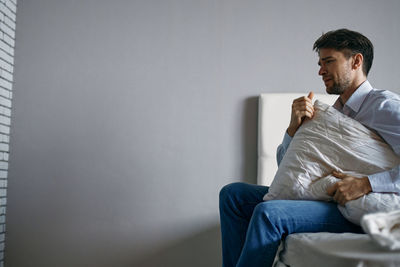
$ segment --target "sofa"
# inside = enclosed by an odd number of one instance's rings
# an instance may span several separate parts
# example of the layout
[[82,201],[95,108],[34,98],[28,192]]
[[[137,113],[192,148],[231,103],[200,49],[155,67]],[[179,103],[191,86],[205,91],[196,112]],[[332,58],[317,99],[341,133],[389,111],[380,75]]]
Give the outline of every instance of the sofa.
[[[400,251],[393,251],[387,250],[377,245],[368,234],[340,233],[342,234],[328,233],[298,233],[289,235],[282,242],[275,259],[274,266],[279,267],[288,266],[295,267],[322,266],[327,267],[332,266],[400,266]],[[290,121],[291,108],[292,100],[305,94],[291,93],[272,93],[268,94],[261,94],[259,98],[258,151],[258,167],[257,184],[269,186],[273,179],[277,170],[276,155],[276,148],[282,141],[284,133]],[[333,104],[337,97],[325,94],[315,94],[314,98],[328,104]]]

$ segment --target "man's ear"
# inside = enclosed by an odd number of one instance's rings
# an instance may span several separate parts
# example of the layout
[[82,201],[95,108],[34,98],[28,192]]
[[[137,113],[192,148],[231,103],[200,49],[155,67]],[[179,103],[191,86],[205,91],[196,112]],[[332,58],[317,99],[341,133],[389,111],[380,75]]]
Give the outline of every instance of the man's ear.
[[353,55],[353,64],[352,66],[354,70],[359,69],[357,68],[362,68],[363,60],[363,55],[360,53],[356,53],[358,54]]

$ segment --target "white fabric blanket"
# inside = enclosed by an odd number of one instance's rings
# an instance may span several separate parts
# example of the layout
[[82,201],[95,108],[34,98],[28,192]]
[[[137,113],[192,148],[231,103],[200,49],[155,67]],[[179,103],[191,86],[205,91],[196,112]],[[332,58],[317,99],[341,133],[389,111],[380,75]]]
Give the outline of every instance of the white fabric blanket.
[[374,241],[380,246],[390,250],[396,250],[400,249],[400,210],[396,210],[391,212],[385,213],[378,213],[368,214],[364,216],[361,221],[361,225],[365,232],[369,234]]
[[[400,159],[393,151],[388,144],[381,139],[377,134],[367,128],[357,121],[341,113],[332,107],[316,100],[314,118],[304,122],[295,135],[277,171],[268,193],[264,196],[264,200],[279,199],[299,199],[332,201],[332,199],[326,192],[327,188],[339,180],[331,175],[334,170],[360,177],[390,169],[400,164]],[[371,193],[358,199],[346,203],[345,207],[339,206],[340,210],[345,217],[354,223],[360,224],[361,217],[365,214],[400,209],[400,196],[393,193]]]

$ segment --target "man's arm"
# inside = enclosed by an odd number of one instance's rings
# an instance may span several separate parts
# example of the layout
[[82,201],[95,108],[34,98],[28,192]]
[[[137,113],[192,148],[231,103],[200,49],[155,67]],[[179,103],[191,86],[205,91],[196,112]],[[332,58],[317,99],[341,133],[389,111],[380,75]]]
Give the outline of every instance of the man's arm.
[[312,103],[312,99],[315,93],[311,92],[310,92],[307,97],[305,96],[298,98],[293,101],[292,108],[291,119],[287,132],[290,137],[294,136],[296,132],[303,122],[305,118],[307,118],[311,119],[313,116],[314,112],[314,108]]
[[286,131],[282,142],[279,146],[278,146],[276,155],[277,161],[278,167],[284,156],[285,155],[290,143],[292,139],[293,138],[289,136],[287,132]]
[[[378,106],[371,115],[372,123],[372,128],[376,130],[379,134],[392,148],[395,153],[400,157],[400,98],[395,96],[387,96],[382,100],[378,101],[379,105]],[[400,193],[400,166],[396,166],[390,170],[368,176],[373,192],[395,192]]]
[[400,193],[400,165],[390,170],[375,174],[370,175],[362,178],[358,178],[348,175],[334,171],[332,174],[337,178],[341,179],[341,180],[327,189],[328,194],[333,197],[334,201],[338,202],[342,207],[347,202],[358,198],[362,196],[371,192]]
[[341,205],[344,206],[346,202],[356,199],[372,191],[372,188],[370,183],[368,177],[358,178],[335,171],[331,174],[337,178],[341,179],[341,180],[327,189],[327,193],[331,196],[333,196],[334,201],[335,201]]
[[312,99],[315,93],[311,92],[306,96],[295,99],[292,104],[291,120],[290,121],[289,127],[288,127],[281,145],[278,146],[277,151],[277,159],[278,167],[283,158],[290,143],[292,138],[296,132],[303,122],[305,118],[311,119],[314,114],[314,108],[312,104]]
[[[336,175],[332,173],[335,177],[342,179],[341,181],[327,189],[327,193],[332,196],[339,204],[343,205],[347,202],[358,198],[370,192],[385,192],[400,193],[400,165],[390,170],[370,175],[368,177],[358,178],[352,177],[348,175]],[[382,138],[390,145],[396,154],[400,157],[400,101],[396,98],[387,98],[383,100],[380,99],[379,104],[370,115],[371,121],[369,127],[377,131]]]

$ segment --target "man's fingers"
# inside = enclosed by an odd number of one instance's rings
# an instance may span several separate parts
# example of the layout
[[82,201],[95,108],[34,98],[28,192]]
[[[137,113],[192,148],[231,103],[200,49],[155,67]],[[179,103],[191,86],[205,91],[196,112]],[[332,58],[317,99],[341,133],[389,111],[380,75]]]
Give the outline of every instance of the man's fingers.
[[307,111],[304,112],[304,117],[307,117],[311,119],[313,116],[313,112]]
[[307,96],[308,97],[303,96],[296,99],[293,101],[299,101],[308,100],[312,100],[314,96],[314,94],[311,90]]
[[312,115],[314,112],[314,108],[311,106],[307,105],[306,107],[307,111],[311,113]]
[[305,96],[303,96],[298,98],[294,100],[293,99],[293,103],[303,102],[307,102],[311,104],[312,106],[312,99],[309,98]]
[[310,112],[314,112],[314,106],[313,108],[312,104],[305,102],[296,102],[292,104],[292,107],[293,111],[301,111],[308,110]]
[[347,202],[343,196],[338,193],[338,191],[336,191],[335,195],[333,197],[334,201],[336,201],[339,205],[344,206],[346,202]]
[[340,179],[344,179],[346,176],[347,175],[337,171],[333,171],[332,174],[333,176]]
[[294,136],[297,130],[304,121],[307,118],[312,119],[314,115],[314,108],[312,103],[312,99],[315,93],[311,92],[310,92],[307,97],[305,96],[300,97],[294,100],[292,104],[292,109],[291,120],[288,128],[287,131],[290,136]]
[[328,188],[327,187],[327,191],[326,191],[328,195],[333,196],[335,193],[337,189],[338,185],[336,182],[335,184],[331,186]]
[[307,110],[303,111],[300,111],[296,112],[296,115],[299,120],[303,120],[306,116],[307,117],[311,119],[313,116],[313,112],[311,112]]

